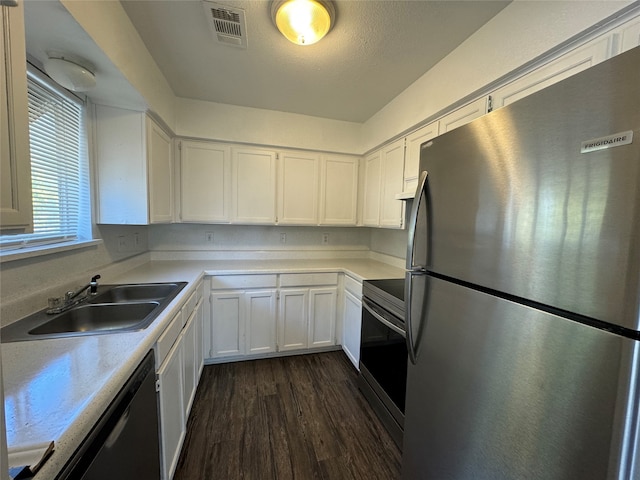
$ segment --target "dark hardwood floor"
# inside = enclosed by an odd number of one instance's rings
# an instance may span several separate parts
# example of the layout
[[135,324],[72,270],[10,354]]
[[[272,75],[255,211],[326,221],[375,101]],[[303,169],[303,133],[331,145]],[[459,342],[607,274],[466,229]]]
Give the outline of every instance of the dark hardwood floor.
[[400,478],[401,454],[356,386],[357,373],[342,351],[205,366],[187,426],[187,434],[175,475],[174,480],[295,479],[340,479],[393,480]]

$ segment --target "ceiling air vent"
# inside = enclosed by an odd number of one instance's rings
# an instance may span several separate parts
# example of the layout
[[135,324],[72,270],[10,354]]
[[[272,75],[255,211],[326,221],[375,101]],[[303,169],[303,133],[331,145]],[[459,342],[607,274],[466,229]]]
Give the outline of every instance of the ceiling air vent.
[[244,10],[225,6],[206,1],[202,3],[215,41],[222,44],[232,46],[243,48],[247,48],[247,43],[246,26]]

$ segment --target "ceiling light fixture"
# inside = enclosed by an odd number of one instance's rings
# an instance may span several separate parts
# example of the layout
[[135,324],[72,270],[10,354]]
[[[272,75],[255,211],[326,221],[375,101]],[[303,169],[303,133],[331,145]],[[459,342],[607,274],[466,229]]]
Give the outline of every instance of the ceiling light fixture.
[[314,44],[324,37],[331,29],[335,21],[335,8],[332,2],[328,0],[274,0],[271,9],[272,20],[278,29],[287,39],[296,44],[305,46]]
[[47,74],[56,82],[66,89],[76,92],[84,92],[96,86],[96,79],[94,73],[88,68],[94,68],[83,65],[84,62],[75,58],[71,58],[67,55],[49,54],[48,58],[44,63],[44,68]]

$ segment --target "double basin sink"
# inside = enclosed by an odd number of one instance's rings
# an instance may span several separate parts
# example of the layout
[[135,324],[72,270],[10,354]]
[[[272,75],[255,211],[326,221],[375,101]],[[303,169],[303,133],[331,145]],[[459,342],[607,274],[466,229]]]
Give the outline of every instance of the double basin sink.
[[50,315],[44,310],[33,314],[4,327],[0,330],[0,338],[3,343],[20,341],[112,333],[142,330],[149,326],[158,315],[175,297],[185,286],[187,282],[166,283],[111,285],[99,285],[97,294],[88,296],[84,302],[61,313]]

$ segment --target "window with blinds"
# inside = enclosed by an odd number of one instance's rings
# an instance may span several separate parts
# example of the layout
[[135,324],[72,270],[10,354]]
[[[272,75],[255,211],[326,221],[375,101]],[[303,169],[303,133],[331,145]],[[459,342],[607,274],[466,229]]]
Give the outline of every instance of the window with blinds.
[[84,106],[80,100],[47,83],[41,76],[30,71],[28,78],[28,99],[33,211],[33,233],[16,235],[0,235],[0,246],[4,250],[32,246],[71,241],[82,239],[82,233],[88,229],[82,222],[91,224],[88,215],[88,168],[86,154],[84,119]]

